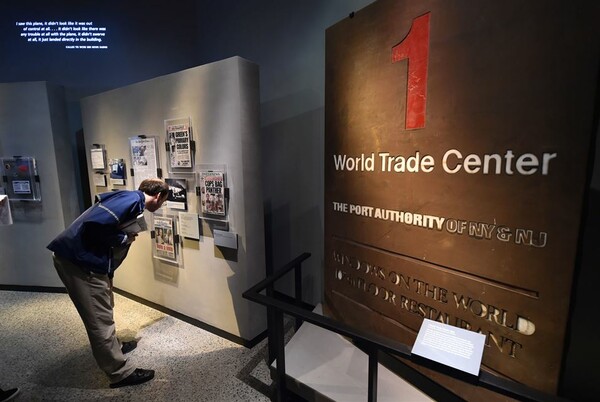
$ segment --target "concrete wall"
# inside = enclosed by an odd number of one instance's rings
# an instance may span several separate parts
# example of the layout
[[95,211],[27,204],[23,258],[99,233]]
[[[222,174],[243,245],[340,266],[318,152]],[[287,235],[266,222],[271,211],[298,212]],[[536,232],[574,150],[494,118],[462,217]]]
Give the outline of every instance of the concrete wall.
[[[266,319],[263,307],[243,300],[240,294],[265,276],[264,238],[259,128],[258,66],[236,56],[225,60],[167,75],[82,99],[82,112],[85,140],[88,147],[95,143],[105,144],[108,158],[123,158],[131,168],[129,138],[137,135],[158,136],[160,159],[164,177],[187,178],[190,186],[188,212],[198,212],[198,198],[193,194],[194,176],[185,174],[169,174],[165,149],[164,120],[190,117],[196,148],[195,161],[197,165],[226,165],[226,183],[230,190],[230,198],[228,214],[230,231],[238,234],[238,253],[215,247],[210,230],[204,226],[200,241],[184,240],[182,262],[180,268],[153,258],[149,232],[142,233],[133,245],[126,261],[116,272],[115,285],[119,288],[248,340],[266,329]],[[112,188],[93,187],[91,165],[88,160],[92,195]],[[163,207],[157,214],[177,215],[177,211]],[[133,189],[133,180],[130,176],[127,180],[127,188]]]
[[63,89],[43,82],[18,83],[0,84],[0,157],[7,157],[18,155],[36,158],[41,187],[41,202],[11,202],[11,206],[14,224],[9,226],[0,226],[0,284],[7,285],[42,286],[62,286],[51,262],[51,254],[45,246],[75,218],[79,212],[76,194],[71,190],[74,184],[74,171],[69,142],[66,130],[66,117]]

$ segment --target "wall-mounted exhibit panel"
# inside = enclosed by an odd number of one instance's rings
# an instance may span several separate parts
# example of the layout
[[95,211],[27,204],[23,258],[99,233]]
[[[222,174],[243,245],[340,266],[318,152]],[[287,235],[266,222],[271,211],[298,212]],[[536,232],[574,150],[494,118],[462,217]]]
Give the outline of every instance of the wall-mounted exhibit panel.
[[563,354],[586,178],[589,149],[593,132],[594,97],[597,86],[600,8],[591,2],[573,4],[561,1],[501,2],[380,0],[328,29],[326,36],[325,257],[325,294],[328,314],[411,345],[424,318],[479,332],[486,336],[483,367],[547,393],[557,393]]
[[[86,144],[105,144],[108,159],[131,155],[124,162],[133,169],[125,169],[125,185],[108,188],[92,186],[92,194],[113,189],[134,189],[144,175],[161,176],[165,173],[170,189],[168,201],[148,222],[153,222],[153,230],[140,233],[123,265],[116,271],[115,286],[130,293],[196,319],[247,340],[252,339],[266,329],[266,319],[263,308],[241,298],[242,292],[264,277],[265,262],[262,195],[260,173],[258,71],[256,64],[236,57],[197,67],[82,99],[83,122]],[[221,170],[223,180],[210,182],[209,205],[217,223],[226,219],[227,230],[237,235],[239,247],[233,250],[215,243],[211,225],[201,225],[203,211],[198,186],[199,168],[208,167],[226,167],[226,184],[225,170]],[[219,204],[218,190],[224,195],[225,183],[231,198]]]

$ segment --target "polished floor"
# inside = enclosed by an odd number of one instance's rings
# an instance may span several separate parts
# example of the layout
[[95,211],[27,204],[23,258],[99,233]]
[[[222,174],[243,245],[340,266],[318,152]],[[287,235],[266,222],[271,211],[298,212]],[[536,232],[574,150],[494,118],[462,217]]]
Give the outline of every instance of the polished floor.
[[110,390],[107,378],[96,365],[91,353],[83,325],[74,307],[66,294],[6,291],[0,292],[0,386],[4,389],[18,387],[22,390],[17,401],[202,401],[270,401],[272,386],[266,363],[266,340],[250,349],[244,347],[122,296],[115,294],[115,318],[118,336],[123,340],[138,339],[138,346],[129,356],[137,367],[154,369],[156,373],[154,380],[144,384]]

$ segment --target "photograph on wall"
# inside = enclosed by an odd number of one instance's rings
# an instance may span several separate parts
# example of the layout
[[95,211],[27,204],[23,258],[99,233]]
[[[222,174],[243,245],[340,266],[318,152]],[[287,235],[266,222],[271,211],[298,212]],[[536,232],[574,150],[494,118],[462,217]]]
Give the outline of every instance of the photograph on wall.
[[109,163],[110,171],[110,183],[113,185],[125,185],[126,174],[126,170],[125,163],[124,159],[110,159]]
[[37,180],[37,166],[34,158],[28,157],[1,158],[2,170],[5,182],[7,194],[10,200],[25,201],[41,201],[41,193],[39,187],[39,183]]
[[165,203],[165,207],[173,209],[182,210],[184,211],[187,210],[187,179],[175,178],[166,178],[165,180],[169,187],[169,192],[167,200]]
[[133,173],[134,188],[137,189],[142,181],[149,178],[156,178],[158,175],[158,156],[156,144],[156,137],[137,136],[129,138]]
[[92,168],[94,170],[104,170],[106,167],[106,151],[103,145],[98,145],[90,150],[90,156]]
[[225,173],[221,171],[205,171],[200,173],[200,204],[202,213],[219,216],[226,216],[225,199]]
[[153,256],[156,258],[176,263],[177,259],[175,237],[174,219],[172,217],[162,216],[154,216],[154,239]]
[[177,169],[181,168],[185,169],[189,169],[193,167],[193,163],[191,130],[189,122],[189,119],[178,119],[165,121],[167,149],[169,150],[169,165],[170,169]]

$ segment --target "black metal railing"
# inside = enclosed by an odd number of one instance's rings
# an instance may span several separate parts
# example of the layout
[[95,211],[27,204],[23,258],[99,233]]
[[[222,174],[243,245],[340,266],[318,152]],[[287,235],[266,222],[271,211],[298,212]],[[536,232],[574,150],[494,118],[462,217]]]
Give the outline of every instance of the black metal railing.
[[[408,359],[415,365],[425,365],[423,360],[413,358],[408,345],[401,343],[376,335],[359,330],[341,322],[315,313],[305,308],[302,299],[302,263],[310,257],[311,253],[303,253],[248,290],[243,293],[243,297],[267,307],[269,356],[269,365],[275,359],[277,363],[275,378],[276,388],[276,401],[283,402],[287,400],[285,361],[285,344],[284,315],[294,316],[296,330],[305,321],[341,335],[351,339],[355,344],[368,354],[368,402],[377,402],[377,386],[379,355],[382,352]],[[457,375],[452,376],[459,381],[467,381],[471,384],[478,385],[519,400],[542,402],[543,401],[567,401],[560,397],[544,393],[509,379],[501,378],[482,370],[478,377],[465,379]],[[277,296],[274,288],[275,282],[294,269],[295,287],[295,295],[291,301]],[[459,400],[461,399],[447,390],[449,399]],[[433,368],[448,374],[448,372],[434,366]],[[266,295],[261,294],[265,290]]]

